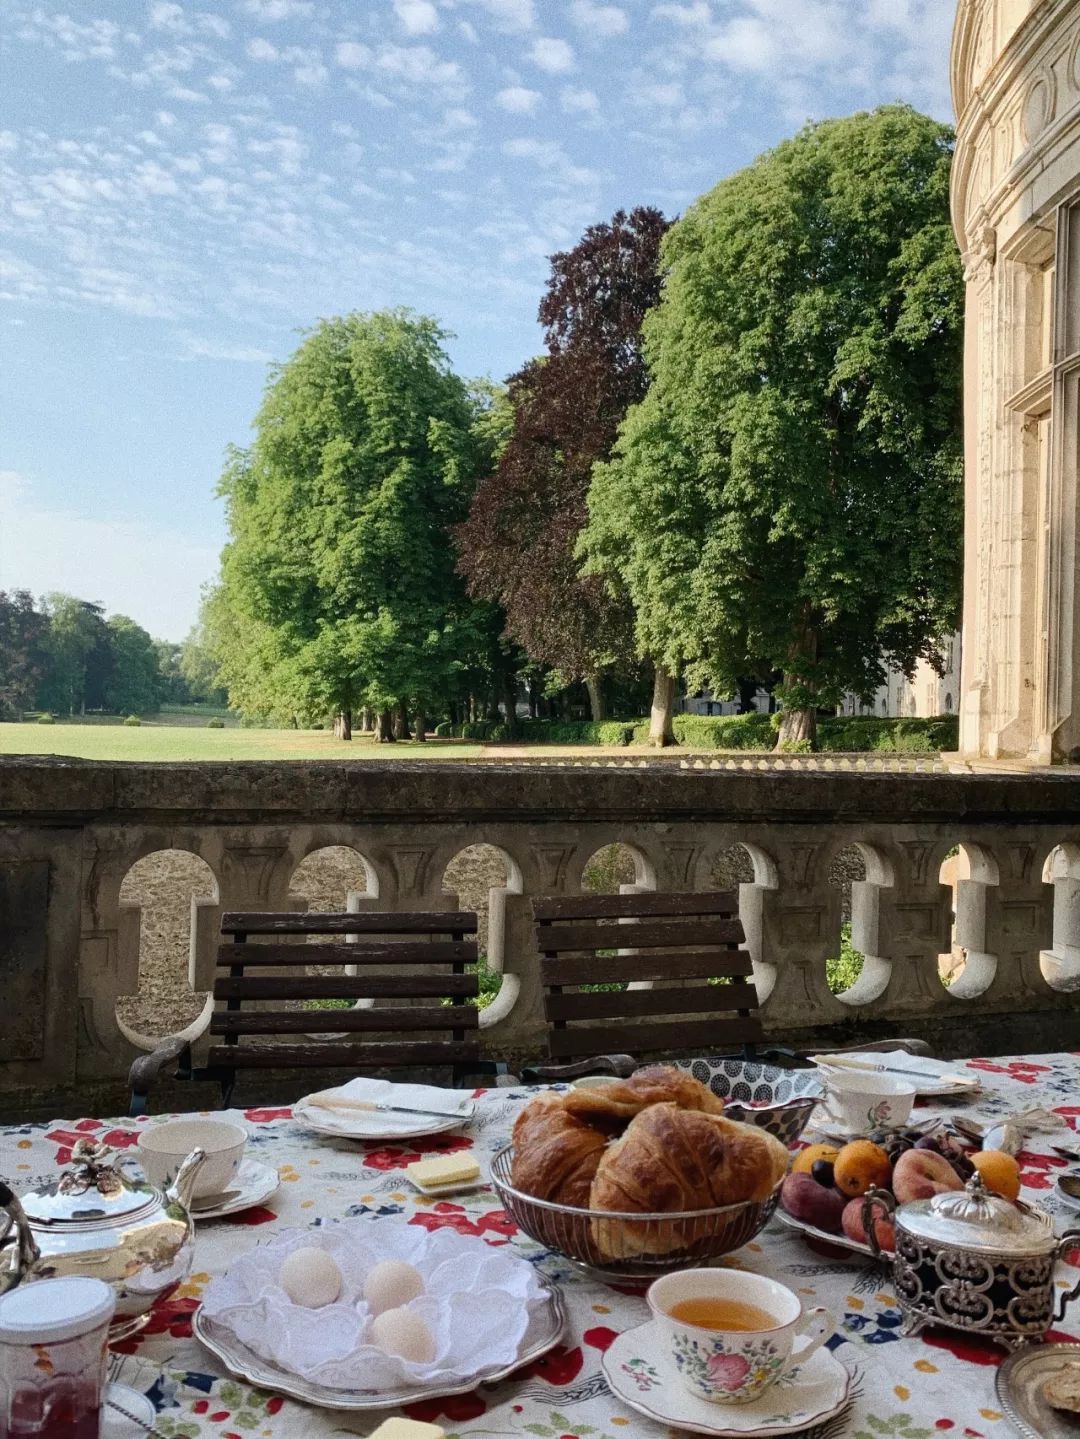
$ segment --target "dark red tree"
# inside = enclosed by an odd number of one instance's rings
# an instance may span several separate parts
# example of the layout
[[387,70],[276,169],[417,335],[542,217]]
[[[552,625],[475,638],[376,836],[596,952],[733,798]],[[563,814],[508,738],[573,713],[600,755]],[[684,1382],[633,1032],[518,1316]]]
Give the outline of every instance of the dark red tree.
[[506,613],[506,633],[534,659],[558,668],[568,679],[585,679],[595,719],[604,715],[599,674],[612,664],[633,662],[633,619],[629,604],[611,597],[602,579],[580,577],[574,546],[587,517],[586,500],[593,463],[607,457],[626,409],[643,397],[648,381],[639,343],[643,317],[660,297],[659,245],[669,223],[656,208],[642,207],[616,213],[610,222],[591,226],[573,249],[553,255],[551,275],[538,311],[548,353],[526,365],[507,381],[515,416],[512,433],[494,472],[477,485],[468,520],[456,529],[460,568],[474,597],[497,601]]

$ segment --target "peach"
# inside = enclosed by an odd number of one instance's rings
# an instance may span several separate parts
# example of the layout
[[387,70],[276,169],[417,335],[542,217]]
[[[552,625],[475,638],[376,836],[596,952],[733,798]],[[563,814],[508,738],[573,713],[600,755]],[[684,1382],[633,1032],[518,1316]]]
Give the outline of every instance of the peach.
[[[842,1216],[842,1232],[849,1238],[861,1243],[870,1243],[864,1223],[863,1214],[864,1198],[860,1197],[851,1200],[845,1205]],[[895,1228],[880,1202],[872,1201],[875,1210],[873,1224],[877,1242],[880,1248],[891,1252],[895,1250]]]
[[963,1184],[953,1167],[942,1155],[928,1149],[911,1149],[899,1156],[893,1169],[892,1189],[899,1204],[930,1197],[940,1192],[963,1189]]
[[836,1190],[825,1188],[807,1173],[790,1173],[785,1180],[781,1192],[781,1203],[784,1209],[796,1219],[832,1234],[840,1234],[842,1227],[842,1217],[844,1209],[844,1199]]

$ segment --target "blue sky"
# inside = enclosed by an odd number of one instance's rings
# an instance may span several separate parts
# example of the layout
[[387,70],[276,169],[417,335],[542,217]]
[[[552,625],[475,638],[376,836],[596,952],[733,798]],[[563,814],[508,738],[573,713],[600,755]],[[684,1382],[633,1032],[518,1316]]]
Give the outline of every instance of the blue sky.
[[270,360],[287,358],[301,330],[322,315],[401,304],[433,314],[454,334],[449,353],[461,372],[502,378],[540,347],[535,315],[550,255],[619,207],[651,202],[671,214],[807,120],[901,99],[948,120],[947,67],[953,0],[217,0],[192,4],[158,0],[4,0],[0,66],[0,588],[66,589],[130,614],[157,635],[179,640],[195,618],[200,586],[213,575],[225,528],[214,490],[226,444],[246,444]]

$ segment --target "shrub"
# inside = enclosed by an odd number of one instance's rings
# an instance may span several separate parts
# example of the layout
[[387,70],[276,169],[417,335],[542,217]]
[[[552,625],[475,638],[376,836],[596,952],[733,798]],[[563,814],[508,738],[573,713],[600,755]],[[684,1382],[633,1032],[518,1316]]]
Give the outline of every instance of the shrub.
[[929,718],[891,718],[871,716],[850,716],[821,719],[818,725],[818,748],[841,752],[930,753],[958,748],[958,716],[945,716]]
[[778,752],[786,754],[813,754],[814,747],[809,739],[800,739],[798,740],[787,740],[782,742],[777,746]]
[[491,741],[505,741],[510,739],[510,727],[505,723],[492,723],[489,727],[489,732],[486,738]]
[[448,738],[453,737],[454,731],[454,726],[452,722],[448,721],[442,721],[435,726],[434,733],[435,737],[444,738]]
[[767,750],[773,746],[772,716],[754,713],[715,717],[690,714],[676,715],[673,722],[674,732],[678,743],[702,747],[739,750]]
[[50,712],[43,712],[38,717],[36,722],[40,725],[51,725],[55,724],[55,718]]
[[140,727],[142,722],[139,716],[134,714],[129,714],[123,721],[124,726],[131,727]]
[[311,730],[316,731],[321,731],[325,729],[325,725],[321,722],[316,722],[318,723],[313,723],[310,727]]
[[215,716],[210,719],[207,723],[207,728],[214,729],[225,729],[225,723],[223,719]]

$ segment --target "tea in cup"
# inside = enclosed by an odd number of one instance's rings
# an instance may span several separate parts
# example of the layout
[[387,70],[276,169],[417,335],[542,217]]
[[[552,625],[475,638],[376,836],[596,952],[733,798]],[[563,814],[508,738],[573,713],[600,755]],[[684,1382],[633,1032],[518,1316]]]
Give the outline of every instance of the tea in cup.
[[861,1073],[835,1071],[827,1073],[827,1091],[821,1103],[826,1119],[847,1134],[864,1134],[869,1130],[892,1128],[907,1124],[916,1094],[914,1085],[896,1076],[871,1072]]
[[[655,1320],[668,1344],[678,1373],[691,1393],[712,1403],[737,1404],[752,1402],[788,1371],[807,1360],[834,1331],[827,1309],[806,1310],[793,1290],[765,1276],[725,1269],[682,1270],[662,1277],[651,1285],[646,1296]],[[795,1340],[805,1335],[805,1342],[795,1349]]]

